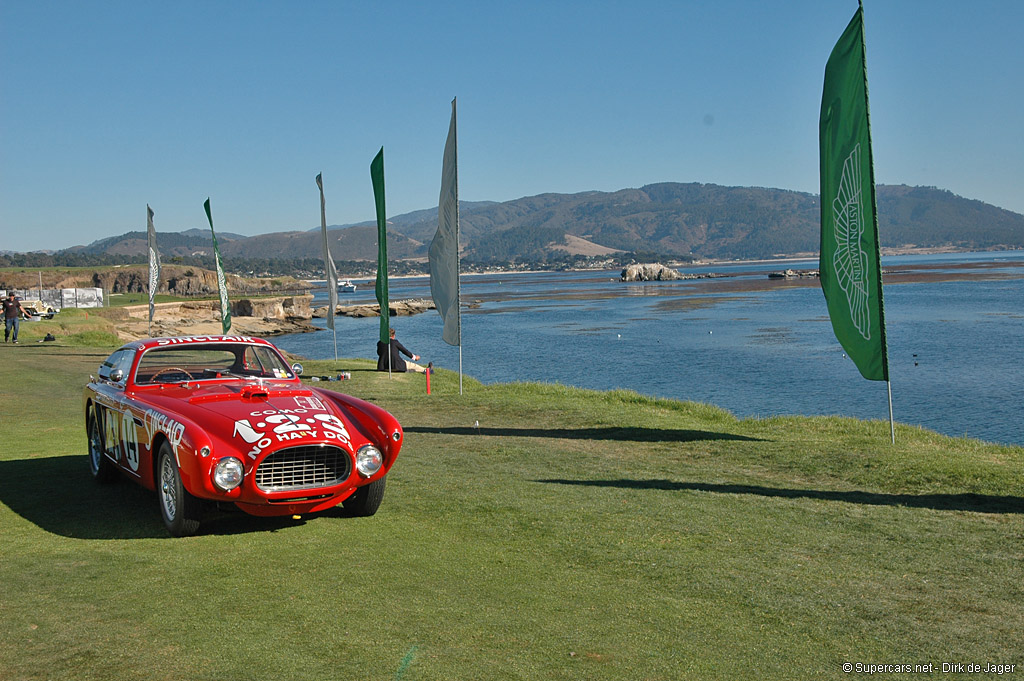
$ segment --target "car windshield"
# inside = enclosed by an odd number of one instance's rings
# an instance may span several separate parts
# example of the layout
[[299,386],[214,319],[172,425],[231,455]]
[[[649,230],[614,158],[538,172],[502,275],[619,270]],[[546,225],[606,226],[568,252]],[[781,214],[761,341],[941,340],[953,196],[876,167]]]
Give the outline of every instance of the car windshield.
[[214,345],[175,345],[153,348],[147,351],[140,359],[135,376],[135,384],[173,383],[186,381],[215,379],[233,377],[290,378],[294,376],[291,370],[271,348],[264,346],[232,344]]

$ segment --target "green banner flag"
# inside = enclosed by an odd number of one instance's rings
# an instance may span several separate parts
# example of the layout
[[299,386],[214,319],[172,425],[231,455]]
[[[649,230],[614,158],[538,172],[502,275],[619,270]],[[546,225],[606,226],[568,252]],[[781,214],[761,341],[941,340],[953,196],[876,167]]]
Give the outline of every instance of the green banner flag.
[[217,240],[214,230],[209,197],[204,203],[204,208],[210,224],[214,251],[216,271],[219,293],[221,318],[222,322],[222,333],[227,334],[231,326],[231,315],[225,275],[223,270],[222,263]]
[[888,374],[873,166],[870,136],[862,8],[860,7],[836,44],[826,64],[819,127],[821,211],[820,280],[836,337],[866,380],[888,381]]
[[384,151],[383,146],[370,165],[370,172],[374,195],[378,230],[378,267],[376,281],[376,297],[380,307],[380,342],[390,344],[390,339],[387,258],[386,211],[385,202],[384,165]]

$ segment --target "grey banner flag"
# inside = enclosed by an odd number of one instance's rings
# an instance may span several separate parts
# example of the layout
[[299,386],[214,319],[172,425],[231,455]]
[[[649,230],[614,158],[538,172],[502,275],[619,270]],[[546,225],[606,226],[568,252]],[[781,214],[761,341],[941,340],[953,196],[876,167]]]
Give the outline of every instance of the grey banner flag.
[[211,229],[211,233],[218,286],[222,327],[222,333],[227,334],[230,329],[232,321],[225,274],[214,229],[209,197],[204,203],[204,209],[207,215]]
[[444,151],[438,214],[438,228],[429,248],[430,281],[432,298],[443,320],[442,338],[448,345],[461,346],[460,290],[459,279],[459,236],[456,101],[453,99],[450,125]]
[[147,204],[147,224],[148,246],[149,270],[149,280],[148,284],[149,292],[149,322],[152,323],[155,311],[155,297],[160,281],[160,269],[161,265],[157,245],[155,228],[153,221],[154,213],[151,208]]
[[323,257],[326,276],[329,301],[329,307],[326,322],[329,329],[335,329],[335,316],[338,306],[337,271],[330,253],[326,223],[325,210],[325,200],[321,173],[316,176],[317,185],[320,191],[321,213],[322,241]]

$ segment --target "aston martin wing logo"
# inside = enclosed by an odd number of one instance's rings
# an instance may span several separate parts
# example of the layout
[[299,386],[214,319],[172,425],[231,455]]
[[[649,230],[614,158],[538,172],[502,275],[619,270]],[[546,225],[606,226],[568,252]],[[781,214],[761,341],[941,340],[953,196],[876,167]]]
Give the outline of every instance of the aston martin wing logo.
[[860,165],[860,144],[857,144],[844,163],[837,194],[832,203],[836,246],[833,256],[833,261],[837,282],[847,297],[851,319],[856,329],[865,340],[870,340],[868,293],[868,255],[864,248],[862,238],[865,229],[862,205],[863,198],[862,175],[859,171]]
[[150,292],[155,292],[159,283],[157,267],[159,267],[159,261],[158,256],[151,246],[149,249],[149,261],[151,264],[149,275],[149,282]]

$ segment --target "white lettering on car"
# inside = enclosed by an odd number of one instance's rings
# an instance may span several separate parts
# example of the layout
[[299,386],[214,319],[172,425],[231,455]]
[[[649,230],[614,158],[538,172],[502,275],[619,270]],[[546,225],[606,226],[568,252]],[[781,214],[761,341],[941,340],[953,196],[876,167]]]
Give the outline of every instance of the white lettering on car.
[[133,471],[138,471],[139,465],[139,446],[134,418],[129,410],[122,414],[121,425],[121,429],[123,452],[127,463]]
[[167,437],[176,456],[178,453],[178,448],[184,436],[184,425],[178,422],[172,418],[151,408],[146,411],[144,421],[148,440],[152,443],[153,436],[158,432],[163,432]]
[[183,337],[165,338],[157,340],[157,345],[161,346],[192,343],[219,342],[232,342],[253,343],[254,339],[250,337],[238,336],[195,336],[193,337]]
[[[247,455],[254,460],[275,441],[286,442],[297,439],[321,437],[325,439],[338,440],[350,446],[350,436],[343,421],[333,414],[314,414],[303,419],[297,414],[307,414],[307,409],[255,411],[250,413],[248,418],[235,420],[232,436],[240,438],[248,444],[253,446]],[[273,439],[265,429],[272,426]],[[318,425],[323,431],[315,430]],[[260,419],[254,423],[251,419]]]
[[269,409],[267,410],[259,410],[251,412],[249,415],[254,417],[259,416],[265,416],[277,414],[303,414],[307,413],[307,409]]

